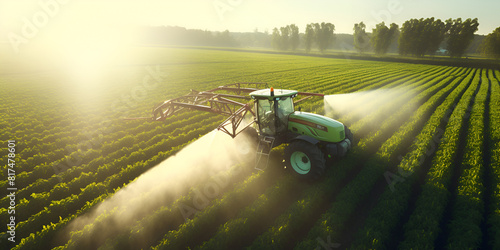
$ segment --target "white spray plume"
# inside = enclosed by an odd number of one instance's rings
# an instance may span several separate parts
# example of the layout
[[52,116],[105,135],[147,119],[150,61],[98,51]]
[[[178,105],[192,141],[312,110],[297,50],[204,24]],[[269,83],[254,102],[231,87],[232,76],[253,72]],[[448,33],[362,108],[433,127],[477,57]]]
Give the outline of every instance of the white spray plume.
[[105,218],[109,225],[104,231],[100,226],[99,232],[88,232],[92,235],[98,235],[102,240],[116,235],[124,230],[129,230],[133,223],[146,215],[151,214],[161,206],[170,204],[165,199],[179,196],[187,191],[190,187],[195,186],[209,177],[236,164],[248,161],[255,152],[255,148],[252,148],[252,139],[243,134],[238,136],[234,139],[224,133],[215,130],[189,144],[175,155],[170,157],[153,168],[144,173],[131,183],[100,204],[89,213],[77,218],[68,226],[63,235],[59,239],[67,238],[71,232],[83,229],[86,225],[94,223],[97,217],[107,213],[112,214]]
[[391,89],[380,89],[357,92],[342,94],[326,95],[324,98],[324,105],[326,116],[333,116],[337,118],[348,116],[355,119],[360,119],[380,109],[382,105],[408,92],[408,88],[393,88]]

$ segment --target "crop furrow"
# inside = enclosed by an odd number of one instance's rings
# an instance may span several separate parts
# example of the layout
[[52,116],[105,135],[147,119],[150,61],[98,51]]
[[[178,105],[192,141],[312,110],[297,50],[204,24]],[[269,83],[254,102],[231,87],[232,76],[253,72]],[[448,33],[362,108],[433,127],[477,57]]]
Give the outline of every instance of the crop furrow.
[[[372,144],[369,146],[363,143],[358,147],[354,148],[352,152],[344,159],[340,161],[335,171],[328,172],[335,175],[326,179],[330,181],[324,182],[318,187],[311,187],[310,190],[305,192],[306,197],[301,199],[291,206],[287,212],[278,218],[276,223],[266,232],[257,238],[251,247],[257,249],[265,245],[271,244],[276,247],[281,248],[288,248],[293,246],[296,239],[291,239],[292,235],[299,234],[312,225],[306,226],[311,219],[311,216],[316,217],[322,206],[325,201],[325,197],[336,197],[335,193],[339,191],[338,182],[345,179],[347,173],[350,172],[348,179],[354,178],[356,175],[353,170],[359,169],[364,163],[359,161],[359,159],[366,159],[369,154],[366,150],[376,147],[377,143],[383,143],[382,133],[375,135],[378,139],[371,138]],[[390,129],[386,129],[384,133],[390,133]],[[291,213],[293,217],[285,216]],[[370,122],[372,121],[366,120],[362,122]],[[349,184],[347,182],[340,186]],[[376,115],[371,118],[376,119]],[[414,103],[419,101],[412,100]],[[393,115],[398,117],[398,114]],[[357,133],[354,128],[354,133]]]
[[439,232],[439,223],[448,202],[448,198],[450,194],[447,188],[450,184],[452,179],[453,167],[460,155],[458,148],[460,148],[460,138],[463,138],[465,130],[464,122],[468,113],[468,110],[479,87],[479,74],[476,74],[466,92],[462,97],[453,112],[446,127],[444,135],[439,145],[438,150],[433,158],[433,162],[431,167],[427,174],[426,180],[422,187],[421,195],[417,199],[413,212],[404,226],[404,240],[399,243],[399,247],[406,248],[410,247],[427,248],[432,248]]
[[[297,245],[298,248],[311,247],[317,245],[317,238],[324,239],[330,239],[334,242],[339,242],[344,243],[341,235],[347,224],[361,202],[367,199],[376,184],[378,180],[382,179],[384,171],[386,171],[390,165],[391,160],[399,150],[396,149],[402,150],[401,145],[405,138],[409,138],[420,131],[421,124],[420,123],[442,101],[442,96],[446,96],[454,85],[447,85],[448,81],[443,80],[438,84],[422,92],[406,105],[402,107],[402,111],[413,105],[411,102],[420,102],[434,95],[438,91],[434,98],[430,99],[415,112],[409,111],[412,115],[407,122],[398,129],[387,125],[395,123],[391,119],[387,120],[379,131],[383,131],[384,128],[390,131],[397,131],[384,142],[382,146],[374,156],[370,157],[360,173],[341,192],[335,200],[330,209],[323,214],[308,234],[307,238]],[[452,79],[451,75],[448,79]]]
[[[471,83],[474,73],[470,72],[467,76],[453,91],[435,111],[429,119],[420,133],[415,139],[408,153],[402,158],[397,170],[387,171],[383,174],[388,186],[373,209],[370,213],[365,221],[364,226],[358,233],[352,246],[353,248],[370,247],[378,249],[389,248],[391,242],[396,241],[399,229],[403,225],[399,221],[403,220],[404,214],[411,205],[411,198],[418,194],[417,190],[419,185],[417,181],[420,177],[429,167],[431,159],[444,131],[444,128],[454,107]],[[385,223],[380,223],[381,219]]]

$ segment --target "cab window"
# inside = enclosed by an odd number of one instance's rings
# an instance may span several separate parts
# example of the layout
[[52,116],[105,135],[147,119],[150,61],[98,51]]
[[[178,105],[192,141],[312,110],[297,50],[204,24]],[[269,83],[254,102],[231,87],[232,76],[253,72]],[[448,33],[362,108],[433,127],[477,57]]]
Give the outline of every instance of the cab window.
[[266,99],[259,99],[261,100],[257,100],[257,108],[258,106],[257,112],[259,123],[260,130],[261,130],[263,134],[273,135],[275,130],[274,117],[274,105],[273,101],[270,101]]

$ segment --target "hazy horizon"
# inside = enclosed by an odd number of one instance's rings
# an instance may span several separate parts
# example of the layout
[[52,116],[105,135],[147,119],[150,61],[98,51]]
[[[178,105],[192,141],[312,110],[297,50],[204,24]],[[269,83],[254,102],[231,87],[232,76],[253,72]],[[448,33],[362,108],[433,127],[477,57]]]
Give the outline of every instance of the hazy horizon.
[[255,30],[271,32],[273,28],[295,23],[303,33],[306,24],[314,22],[329,22],[335,24],[335,33],[351,34],[354,23],[364,22],[370,32],[374,25],[383,21],[400,25],[405,21],[414,18],[434,17],[443,20],[450,18],[478,18],[480,25],[476,34],[486,35],[500,25],[496,12],[500,7],[500,1],[486,0],[482,1],[450,0],[435,1],[397,0],[384,0],[324,1],[308,2],[301,0],[278,0],[270,2],[259,0],[248,1],[242,0],[219,0],[163,1],[154,0],[139,2],[111,0],[104,2],[94,0],[88,1],[48,0],[24,2],[0,0],[0,40],[8,40],[8,33],[20,33],[26,19],[32,22],[36,19],[40,22],[44,21],[44,12],[49,21],[40,25],[46,32],[55,33],[68,32],[68,28],[84,32],[107,27],[120,28],[139,26],[179,26],[189,28],[215,31],[250,32]]
[[105,2],[97,1],[45,0],[24,2],[0,0],[0,41],[4,48],[0,48],[0,52],[15,55],[23,54],[32,57],[26,61],[39,61],[46,65],[47,58],[53,59],[58,58],[62,61],[78,61],[77,65],[91,65],[96,60],[102,61],[114,57],[111,55],[129,53],[126,48],[135,42],[139,36],[136,27],[149,26],[178,26],[187,28],[213,31],[248,32],[259,31],[272,33],[273,27],[281,27],[291,24],[297,24],[300,33],[304,33],[306,24],[328,22],[335,24],[335,34],[352,34],[353,25],[362,21],[366,24],[366,30],[369,34],[376,24],[384,21],[388,24],[394,22],[401,26],[404,21],[414,18],[434,17],[444,20],[450,18],[479,18],[479,28],[476,34],[486,35],[500,25],[496,12],[500,7],[500,2],[491,0],[478,2],[444,0],[439,2],[408,0],[388,0],[322,1],[308,2],[301,0],[279,0],[268,2],[261,0],[248,1],[242,0],[216,0],[164,1],[152,0],[144,2],[110,0]]

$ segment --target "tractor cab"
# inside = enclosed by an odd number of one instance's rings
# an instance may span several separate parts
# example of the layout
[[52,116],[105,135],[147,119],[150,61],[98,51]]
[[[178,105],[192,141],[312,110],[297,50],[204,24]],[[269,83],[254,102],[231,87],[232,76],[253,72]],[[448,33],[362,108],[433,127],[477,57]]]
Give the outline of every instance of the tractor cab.
[[298,92],[293,90],[283,90],[279,89],[275,90],[273,88],[269,89],[264,89],[255,91],[250,93],[251,98],[255,101],[255,109],[257,121],[261,135],[275,136],[287,132],[288,116],[295,111],[294,110],[293,98],[296,97]]

